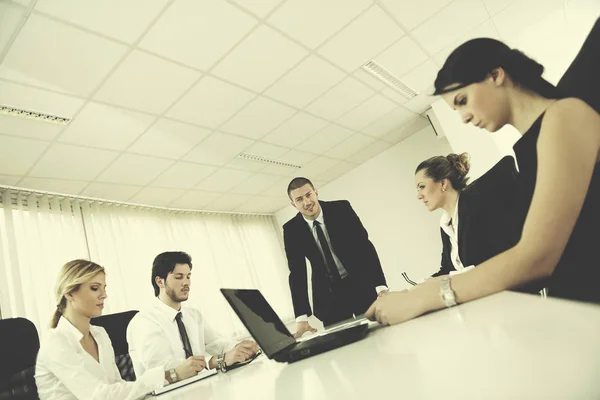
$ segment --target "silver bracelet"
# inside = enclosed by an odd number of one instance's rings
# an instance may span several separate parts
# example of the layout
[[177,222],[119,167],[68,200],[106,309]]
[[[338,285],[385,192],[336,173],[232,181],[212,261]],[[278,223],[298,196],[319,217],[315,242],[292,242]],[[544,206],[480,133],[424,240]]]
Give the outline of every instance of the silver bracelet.
[[451,287],[450,282],[450,277],[443,277],[440,282],[440,296],[442,300],[446,307],[451,307],[457,305],[455,294]]
[[224,360],[224,353],[219,353],[219,354],[217,357],[217,370],[224,373],[225,371],[226,373],[226,364]]

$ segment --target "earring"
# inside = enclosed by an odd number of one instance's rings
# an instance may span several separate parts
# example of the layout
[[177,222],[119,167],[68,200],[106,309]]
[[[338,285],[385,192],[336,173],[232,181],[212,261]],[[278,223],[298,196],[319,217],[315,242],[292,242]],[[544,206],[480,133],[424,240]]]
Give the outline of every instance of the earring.
[[442,191],[445,192],[446,190],[446,188],[444,187],[442,187]]

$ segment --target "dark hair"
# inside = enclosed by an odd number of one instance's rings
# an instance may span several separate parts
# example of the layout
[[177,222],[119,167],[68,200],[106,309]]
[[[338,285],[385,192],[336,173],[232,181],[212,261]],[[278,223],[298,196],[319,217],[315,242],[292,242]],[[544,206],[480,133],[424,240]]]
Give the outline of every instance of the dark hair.
[[184,252],[177,251],[175,252],[165,252],[160,254],[154,259],[153,264],[151,281],[154,288],[155,296],[159,296],[160,289],[155,280],[157,276],[161,277],[162,279],[166,279],[168,274],[172,272],[175,268],[176,264],[188,264],[191,270],[192,266],[191,256]]
[[310,180],[306,178],[302,177],[297,177],[293,179],[292,179],[288,186],[287,190],[288,196],[291,200],[291,191],[302,187],[307,184],[309,184],[313,189],[314,191],[314,186]]
[[494,39],[486,38],[477,38],[466,42],[454,50],[448,57],[440,70],[434,83],[435,89],[434,95],[438,95],[458,89],[484,80],[492,70],[498,67],[502,67],[514,83],[524,88],[532,91],[544,97],[553,99],[562,97],[559,90],[541,77],[544,67],[518,50],[512,49],[502,42]]
[[456,154],[452,153],[445,156],[438,156],[432,157],[420,163],[416,169],[415,174],[422,170],[425,170],[425,175],[437,182],[441,181],[443,179],[448,179],[455,190],[462,191],[467,185],[468,179],[466,176],[470,169],[469,155],[466,153]]

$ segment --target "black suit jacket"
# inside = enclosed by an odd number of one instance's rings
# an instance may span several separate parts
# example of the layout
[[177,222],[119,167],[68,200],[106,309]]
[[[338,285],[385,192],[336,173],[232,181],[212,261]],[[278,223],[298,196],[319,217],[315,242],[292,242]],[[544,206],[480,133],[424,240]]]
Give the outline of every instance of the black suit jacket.
[[[520,238],[523,222],[523,217],[519,211],[517,200],[518,180],[518,174],[513,157],[506,156],[487,172],[461,192],[458,204],[458,232],[459,256],[464,266],[477,265],[490,258],[514,246]],[[441,268],[434,276],[444,275],[455,269],[451,260],[451,244],[448,235],[440,227],[443,245]]]
[[[375,248],[368,238],[368,234],[348,201],[343,200],[329,202],[319,201],[324,216],[324,220],[330,239],[332,248],[336,255],[355,282],[359,285],[356,296],[364,297],[365,301],[374,300],[376,296],[375,287],[381,285],[387,285]],[[323,257],[317,245],[309,226],[300,213],[283,225],[285,251],[290,272],[289,281],[293,304],[296,317],[305,314],[312,315],[308,295],[306,259],[310,261],[312,269],[312,290],[314,313],[321,320],[325,319],[328,307],[332,300],[330,282],[326,274]]]

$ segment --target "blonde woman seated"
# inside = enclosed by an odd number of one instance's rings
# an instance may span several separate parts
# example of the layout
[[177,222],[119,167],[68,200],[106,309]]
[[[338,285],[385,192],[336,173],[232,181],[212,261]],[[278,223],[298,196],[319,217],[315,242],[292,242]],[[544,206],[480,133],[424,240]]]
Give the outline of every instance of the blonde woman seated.
[[[40,400],[67,399],[121,400],[138,399],[170,382],[170,373],[161,366],[148,371],[135,382],[127,382],[122,379],[115,362],[113,346],[104,328],[90,325],[90,319],[101,315],[106,296],[105,269],[94,262],[83,260],[73,260],[63,266],[58,277],[56,288],[57,309],[51,322],[51,329],[43,338],[37,360],[35,379]],[[198,361],[191,357],[176,368],[177,376],[183,379],[193,376],[204,368]]]

